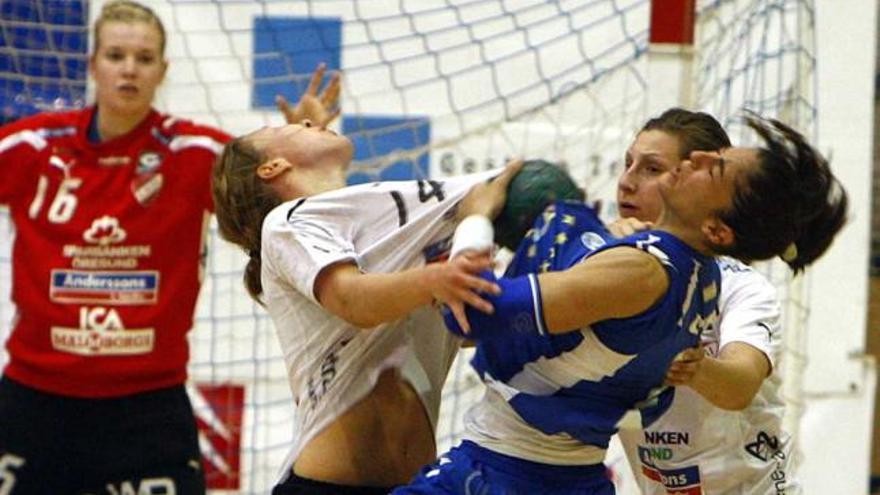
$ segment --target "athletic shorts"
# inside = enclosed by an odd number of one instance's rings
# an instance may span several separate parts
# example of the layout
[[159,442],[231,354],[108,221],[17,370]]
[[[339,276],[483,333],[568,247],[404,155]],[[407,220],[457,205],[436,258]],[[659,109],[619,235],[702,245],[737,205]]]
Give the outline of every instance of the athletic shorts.
[[339,485],[332,483],[308,479],[293,474],[283,482],[273,488],[271,495],[387,495],[394,487],[370,487]]
[[479,446],[473,442],[465,441],[440,457],[436,462],[423,468],[411,484],[394,490],[392,495],[432,495],[439,494],[498,495],[614,495],[614,487],[607,475],[605,466],[601,464],[574,466],[551,465],[528,461],[497,453]]
[[0,381],[0,493],[15,495],[47,494],[58,495],[111,495],[133,493],[199,495],[205,494],[204,473],[202,469],[195,420],[185,388],[180,386],[117,398],[101,399],[72,398],[41,392],[4,377]]

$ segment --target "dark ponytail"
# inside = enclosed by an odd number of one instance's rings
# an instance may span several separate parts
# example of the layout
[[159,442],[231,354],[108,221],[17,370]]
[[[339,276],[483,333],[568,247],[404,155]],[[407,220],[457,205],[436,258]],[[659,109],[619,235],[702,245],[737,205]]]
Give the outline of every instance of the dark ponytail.
[[765,143],[758,151],[760,168],[748,176],[734,197],[733,207],[721,215],[721,219],[734,230],[736,239],[733,245],[719,250],[738,258],[748,260],[760,260],[779,256],[797,274],[824,254],[847,220],[848,195],[831,170],[828,161],[797,131],[777,120],[766,120],[750,115],[745,121]]

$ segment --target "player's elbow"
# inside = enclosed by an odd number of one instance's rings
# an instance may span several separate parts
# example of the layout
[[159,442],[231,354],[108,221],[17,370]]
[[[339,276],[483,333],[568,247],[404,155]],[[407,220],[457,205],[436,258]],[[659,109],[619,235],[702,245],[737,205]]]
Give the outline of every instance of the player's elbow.
[[331,314],[343,320],[350,325],[356,328],[363,329],[367,329],[375,327],[385,322],[377,312],[368,306],[363,304],[361,300],[353,296],[348,291],[337,290],[326,292],[320,303]]
[[350,306],[347,306],[332,312],[352,326],[359,329],[370,329],[387,322],[382,318],[377,316],[375,312],[371,311],[358,310],[358,308]]
[[726,396],[719,400],[715,401],[715,405],[721,409],[732,411],[741,411],[746,409],[751,403],[755,395],[748,396],[740,393],[734,393]]
[[770,371],[770,363],[764,354],[748,345],[737,342],[726,344],[717,360],[707,358],[708,370],[715,378],[714,395],[722,399],[717,405],[724,409],[738,411],[747,408],[754,400]]
[[364,319],[347,316],[340,315],[340,317],[350,325],[356,328],[361,329],[369,329],[379,324],[373,322],[368,319]]
[[367,329],[375,327],[387,321],[387,317],[383,314],[370,298],[365,298],[364,294],[370,292],[369,288],[365,288],[363,284],[363,276],[354,265],[346,263],[338,263],[324,269],[316,278],[314,291],[315,297],[321,306],[329,313],[343,320],[351,326],[361,329]]
[[746,387],[727,387],[729,388],[719,390],[711,397],[707,397],[715,406],[721,409],[731,411],[742,411],[749,407],[752,403],[757,393],[758,388]]

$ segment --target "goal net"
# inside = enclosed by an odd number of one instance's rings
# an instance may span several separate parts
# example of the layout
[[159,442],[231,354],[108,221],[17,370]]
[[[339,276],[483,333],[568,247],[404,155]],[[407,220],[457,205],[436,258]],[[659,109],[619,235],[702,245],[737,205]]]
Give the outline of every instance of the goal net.
[[[278,92],[295,101],[319,61],[344,71],[341,130],[351,137],[356,147],[351,182],[422,177],[439,178],[501,166],[508,157],[544,158],[564,165],[608,217],[615,215],[615,184],[623,166],[623,155],[636,130],[651,115],[649,101],[657,96],[649,62],[654,51],[649,42],[651,10],[650,0],[235,0],[144,0],[164,21],[168,35],[169,74],[157,100],[157,108],[238,134],[283,121],[271,103]],[[219,239],[212,229],[206,275],[191,341],[190,389],[202,433],[202,446],[210,487],[242,493],[266,493],[275,480],[290,441],[292,409],[285,368],[270,320],[248,297],[241,283],[244,256]],[[735,142],[748,144],[751,138],[738,123],[744,109],[778,117],[812,136],[815,122],[813,0],[701,0],[696,5],[697,18],[689,84],[690,106],[712,113],[728,127]],[[103,1],[7,0],[0,7],[0,113],[5,120],[37,111],[81,106],[89,100],[85,69],[89,21],[97,16]],[[761,266],[778,287],[786,309],[785,396],[791,412],[801,408],[799,377],[804,364],[805,283],[793,281],[778,263]],[[437,437],[441,452],[458,440],[463,412],[482,392],[465,359],[459,359],[450,373]],[[0,217],[0,313],[5,337],[14,311],[8,299],[12,228],[5,212]],[[690,3],[658,1],[656,9]]]

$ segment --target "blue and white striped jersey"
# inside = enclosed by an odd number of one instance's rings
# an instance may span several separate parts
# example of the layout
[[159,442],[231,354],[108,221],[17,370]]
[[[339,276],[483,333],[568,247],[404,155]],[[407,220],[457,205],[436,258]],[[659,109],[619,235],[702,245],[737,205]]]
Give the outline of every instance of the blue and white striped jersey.
[[650,423],[670,405],[673,389],[662,386],[667,367],[679,352],[698,343],[702,330],[716,322],[720,272],[714,260],[697,252],[672,235],[661,231],[648,231],[618,240],[610,235],[592,209],[580,203],[558,202],[543,214],[521,244],[505,276],[564,270],[603,250],[619,246],[631,246],[654,255],[666,269],[670,282],[668,291],[651,309],[630,318],[603,321],[581,330],[555,335],[514,334],[500,331],[478,342],[473,365],[488,387],[487,396],[468,414],[468,438],[492,450],[530,460],[552,464],[585,464],[601,462],[609,440],[622,416],[630,409],[639,408],[646,423]]

